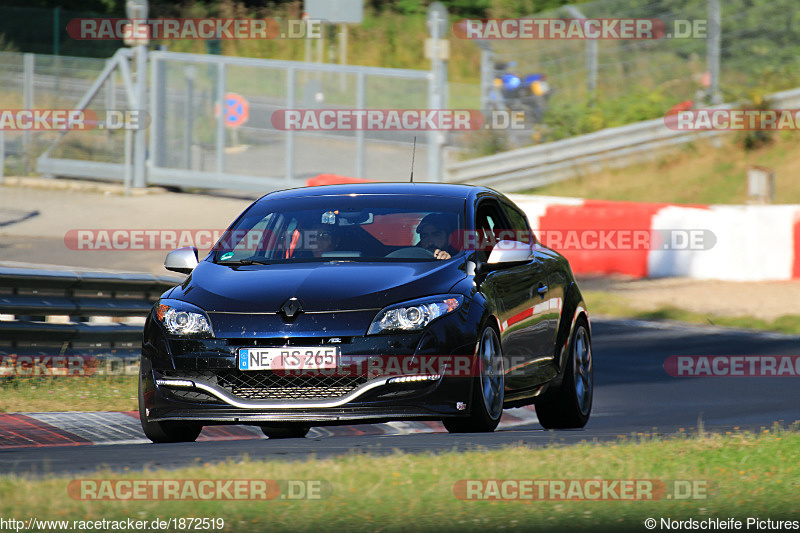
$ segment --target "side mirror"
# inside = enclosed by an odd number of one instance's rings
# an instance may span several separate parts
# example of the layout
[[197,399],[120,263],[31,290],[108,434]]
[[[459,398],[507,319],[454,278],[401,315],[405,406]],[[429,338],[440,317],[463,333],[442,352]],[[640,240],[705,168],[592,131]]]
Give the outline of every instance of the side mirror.
[[512,266],[515,264],[521,264],[529,262],[532,258],[533,253],[530,244],[517,241],[507,240],[500,240],[493,248],[487,261],[487,266],[496,265],[496,269],[505,266]]
[[480,284],[488,273],[507,267],[523,265],[532,260],[533,252],[530,244],[517,241],[505,240],[501,240],[493,247],[488,259],[486,262],[478,261],[475,265],[474,270],[474,274],[477,284]]
[[198,264],[198,251],[196,247],[182,247],[168,253],[165,259],[164,265],[167,270],[186,274],[190,274]]

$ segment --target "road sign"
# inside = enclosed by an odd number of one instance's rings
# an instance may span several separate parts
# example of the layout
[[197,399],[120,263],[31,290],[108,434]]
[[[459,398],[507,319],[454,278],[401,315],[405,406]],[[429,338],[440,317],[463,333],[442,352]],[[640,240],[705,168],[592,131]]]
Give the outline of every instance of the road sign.
[[442,39],[435,40],[431,38],[427,38],[425,41],[424,53],[426,59],[434,59],[434,48],[437,50],[436,54],[438,55],[437,59],[447,61],[450,56],[450,52],[449,41]]
[[234,93],[226,93],[224,100],[224,123],[227,128],[237,128],[248,121],[249,117],[249,104],[245,98],[238,94]]
[[321,20],[334,24],[345,23],[352,23],[361,24],[363,21],[363,0],[305,0],[304,5],[304,12],[307,13],[310,19]]

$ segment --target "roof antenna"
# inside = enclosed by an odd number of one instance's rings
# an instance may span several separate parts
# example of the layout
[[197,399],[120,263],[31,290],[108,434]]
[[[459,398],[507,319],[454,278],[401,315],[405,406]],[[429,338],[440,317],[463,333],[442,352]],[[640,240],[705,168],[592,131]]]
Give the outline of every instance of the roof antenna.
[[414,170],[415,154],[416,140],[416,136],[414,136],[414,141],[412,155],[412,163],[411,168],[410,183],[413,183]]

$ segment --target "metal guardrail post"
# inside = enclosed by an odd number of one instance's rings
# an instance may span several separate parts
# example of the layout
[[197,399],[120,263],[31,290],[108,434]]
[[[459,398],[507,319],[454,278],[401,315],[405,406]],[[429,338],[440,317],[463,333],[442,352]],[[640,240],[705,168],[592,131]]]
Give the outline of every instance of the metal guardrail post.
[[4,130],[0,128],[0,184],[4,183],[5,151],[5,137]]
[[[288,186],[292,186],[295,172],[295,143],[294,132],[291,128],[286,131],[286,145],[285,168],[285,179]],[[289,67],[287,73],[287,109],[295,109],[296,74],[296,69],[293,67]]]
[[[447,27],[447,10],[441,2],[435,2],[428,8],[428,26],[431,36],[433,46],[431,52],[431,76],[429,88],[429,110],[440,110],[446,108],[447,75],[447,62],[440,57],[440,47],[444,46],[441,42]],[[437,131],[430,131],[428,135],[428,181],[443,181],[443,155],[444,133]]]
[[[586,79],[586,87],[588,95],[588,101],[593,104],[595,97],[595,92],[597,87],[598,69],[598,43],[596,39],[586,39],[585,57]],[[576,19],[586,19],[585,15],[575,6],[569,5],[563,8],[570,16]]]
[[132,180],[132,146],[133,136],[130,128],[125,128],[124,147],[124,193],[127,197],[130,193],[130,189]]
[[595,94],[597,86],[598,72],[598,41],[590,38],[586,43],[586,66],[587,74],[586,87],[587,89],[589,102],[593,104],[596,96]]
[[109,75],[106,81],[105,90],[105,101],[106,109],[112,110],[116,110],[116,70]]
[[194,83],[197,69],[194,66],[190,65],[184,68],[184,72],[186,83],[186,99],[184,103],[184,124],[183,169],[192,170],[192,153],[194,129],[194,104]]
[[[133,187],[142,188],[146,187],[147,132],[146,128],[138,128],[134,134],[133,171]],[[139,44],[136,48],[136,105],[138,110],[142,113],[147,109],[147,71],[148,67],[147,54],[147,46]]]
[[720,5],[718,0],[708,0],[708,16],[709,20],[708,25],[709,34],[707,40],[707,68],[710,75],[709,98],[712,105],[720,104],[722,101],[719,91],[720,65],[720,50],[721,28]]
[[[365,131],[362,129],[356,131],[357,154],[356,157],[356,178],[364,178],[365,174]],[[363,72],[359,72],[357,76],[357,102],[356,107],[359,109],[366,109],[366,77]]]
[[481,88],[480,105],[482,110],[487,110],[491,107],[490,96],[493,88],[494,72],[494,51],[487,45],[481,48]]
[[150,105],[149,109],[150,117],[150,132],[149,169],[166,166],[167,155],[166,114],[168,95],[166,84],[166,61],[158,55],[150,53],[151,70]]
[[[24,76],[23,99],[23,107],[28,110],[33,109],[34,105],[33,80],[35,65],[35,55],[27,52],[24,56]],[[23,152],[22,157],[24,174],[26,175],[30,172],[28,158],[30,152],[31,136],[30,131],[26,130],[23,134]]]
[[221,175],[224,171],[225,126],[224,122],[225,116],[225,99],[226,85],[225,81],[226,73],[225,63],[220,59],[217,63],[217,105],[218,109],[217,113],[216,136],[216,172]]

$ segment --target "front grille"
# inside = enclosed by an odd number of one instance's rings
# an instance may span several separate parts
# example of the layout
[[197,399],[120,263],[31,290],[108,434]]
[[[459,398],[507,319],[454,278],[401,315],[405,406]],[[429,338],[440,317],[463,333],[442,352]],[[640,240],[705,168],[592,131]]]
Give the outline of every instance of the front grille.
[[346,395],[357,387],[353,385],[351,386],[314,386],[292,387],[262,388],[251,388],[243,387],[234,389],[234,394],[242,398],[272,400],[305,400],[328,399],[337,398]]
[[180,389],[172,389],[170,392],[174,398],[184,401],[203,403],[221,403],[221,400],[204,392],[195,392],[190,390]]
[[269,370],[250,371],[228,370],[202,371],[182,371],[166,370],[161,372],[166,378],[189,379],[219,386],[238,398],[258,400],[318,400],[339,398],[349,393],[368,380],[366,376],[292,376],[278,375]]

